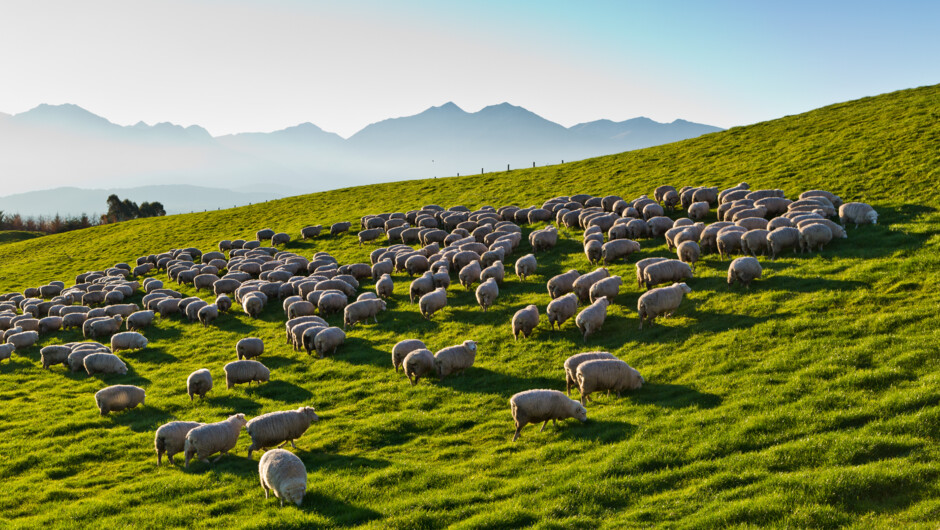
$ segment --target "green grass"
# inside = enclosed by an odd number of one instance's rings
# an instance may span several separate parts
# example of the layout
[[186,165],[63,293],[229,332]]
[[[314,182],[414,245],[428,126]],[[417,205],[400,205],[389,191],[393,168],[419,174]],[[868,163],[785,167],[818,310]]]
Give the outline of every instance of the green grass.
[[[283,344],[283,313],[275,302],[255,321],[235,309],[207,330],[171,317],[146,330],[151,347],[123,355],[131,369],[127,376],[91,377],[38,367],[38,346],[0,364],[0,524],[13,527],[182,526],[438,528],[599,527],[935,527],[940,518],[940,372],[936,347],[940,341],[937,183],[940,179],[940,85],[882,95],[651,149],[537,169],[349,188],[228,210],[133,221],[7,244],[0,248],[0,290],[20,290],[148,254],[191,245],[209,251],[219,240],[250,236],[266,226],[299,238],[300,227],[424,205],[538,204],[552,196],[582,192],[637,197],[661,184],[778,187],[793,196],[806,189],[824,187],[847,199],[871,202],[880,213],[880,224],[856,229],[818,254],[763,260],[764,276],[749,291],[725,286],[727,262],[710,255],[700,261],[690,294],[675,317],[638,332],[633,262],[644,257],[669,254],[662,239],[641,241],[643,251],[610,269],[627,280],[601,331],[584,346],[572,322],[552,333],[542,324],[529,340],[513,342],[508,323],[514,311],[532,302],[545,312],[545,280],[569,268],[588,269],[577,231],[564,230],[555,250],[539,255],[539,273],[524,283],[509,275],[495,307],[484,315],[460,285],[450,288],[448,307],[426,322],[407,301],[407,276],[396,275],[395,297],[377,323],[356,327],[336,357],[317,361]],[[265,502],[243,433],[235,455],[210,466],[156,467],[152,432],[169,419],[216,421],[236,411],[250,416],[304,405],[315,405],[321,418],[297,444],[309,474],[308,497],[300,509]],[[589,423],[565,422],[540,434],[530,425],[515,444],[507,399],[521,389],[564,388],[562,361],[573,352],[608,349],[639,369],[648,381],[644,388],[622,398],[599,396],[588,407]],[[433,350],[473,337],[479,344],[477,363],[464,376],[412,386],[390,367],[389,348],[405,336],[424,339]],[[221,366],[234,358],[234,342],[248,334],[265,338],[271,383],[225,390]],[[94,407],[93,392],[116,382],[141,385],[148,391],[147,406],[101,418]],[[343,262],[366,261],[375,244],[358,248],[352,235],[290,243],[287,248],[304,256],[326,249]],[[204,402],[189,403],[184,378],[201,366],[211,369],[217,385]],[[44,337],[40,346],[78,339],[72,331]],[[512,259],[530,252],[525,241]]]
[[9,230],[0,231],[0,244],[15,242],[36,238],[45,235],[44,233],[31,231]]

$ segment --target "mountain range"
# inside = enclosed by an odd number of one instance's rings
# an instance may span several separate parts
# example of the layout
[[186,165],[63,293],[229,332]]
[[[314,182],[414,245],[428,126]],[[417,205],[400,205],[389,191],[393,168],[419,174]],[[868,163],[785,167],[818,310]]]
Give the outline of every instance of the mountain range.
[[[17,115],[0,114],[0,196],[56,187],[123,189],[159,185],[184,185],[272,195],[298,194],[366,183],[495,171],[575,160],[672,142],[722,130],[716,127],[679,120],[662,124],[644,117],[623,121],[598,120],[566,128],[525,109],[505,103],[486,107],[477,112],[467,112],[451,102],[411,116],[384,120],[367,126],[347,139],[308,123],[268,133],[243,133],[213,137],[207,130],[196,125],[185,127],[169,123],[117,125],[76,105],[42,105]],[[163,202],[168,211],[188,211],[200,208],[186,205],[183,188]],[[200,204],[205,208],[232,206],[231,197]],[[102,200],[93,205],[73,213],[100,211]]]

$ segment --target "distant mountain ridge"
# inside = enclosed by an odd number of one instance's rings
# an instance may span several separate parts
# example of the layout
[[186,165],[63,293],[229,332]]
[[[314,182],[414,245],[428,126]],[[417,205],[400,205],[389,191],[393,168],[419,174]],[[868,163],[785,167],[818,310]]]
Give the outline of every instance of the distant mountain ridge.
[[65,186],[104,188],[133,188],[155,184],[193,185],[211,188],[264,190],[271,193],[294,194],[376,182],[501,170],[510,167],[553,164],[677,141],[722,130],[716,127],[679,120],[666,124],[641,117],[621,122],[599,120],[567,128],[510,103],[491,105],[471,114],[450,101],[412,116],[392,118],[373,123],[346,139],[308,122],[269,133],[243,133],[212,137],[206,129],[196,125],[184,127],[170,123],[119,125],[73,104],[55,105],[43,104],[17,115],[0,115],[0,175],[4,183],[0,195]]

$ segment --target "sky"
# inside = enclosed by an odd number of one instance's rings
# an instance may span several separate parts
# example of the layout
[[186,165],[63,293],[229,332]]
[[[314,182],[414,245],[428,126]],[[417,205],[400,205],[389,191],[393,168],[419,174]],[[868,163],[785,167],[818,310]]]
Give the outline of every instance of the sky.
[[346,138],[367,125],[386,118],[410,115],[451,100],[469,112],[505,101],[567,126],[603,118],[619,121],[642,115],[664,123],[678,118],[723,127],[759,122],[865,96],[940,82],[940,1],[790,1],[594,1],[418,0],[376,1],[224,0],[98,1],[4,0],[0,5],[0,112],[15,114],[42,104],[73,103],[121,125],[164,122],[205,127],[212,135],[276,130],[308,121]]

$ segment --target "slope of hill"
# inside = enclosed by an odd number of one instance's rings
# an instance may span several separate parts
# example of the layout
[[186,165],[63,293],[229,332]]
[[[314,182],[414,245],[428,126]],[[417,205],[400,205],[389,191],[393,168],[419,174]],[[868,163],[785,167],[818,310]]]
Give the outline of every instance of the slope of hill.
[[[811,187],[828,189],[848,200],[870,201],[880,213],[879,225],[860,227],[819,253],[762,260],[765,275],[748,290],[724,285],[728,262],[710,254],[699,261],[691,292],[675,316],[638,332],[633,264],[640,257],[671,255],[661,239],[641,240],[642,252],[609,268],[626,279],[601,331],[585,344],[571,322],[552,333],[543,322],[531,338],[513,342],[508,325],[515,310],[532,303],[545,312],[547,278],[571,268],[587,271],[578,231],[563,229],[557,248],[538,255],[539,272],[524,283],[509,274],[495,307],[484,314],[475,304],[472,293],[452,284],[447,307],[427,322],[407,300],[408,276],[395,274],[395,294],[377,323],[354,327],[336,356],[317,361],[284,345],[283,311],[275,301],[254,321],[235,309],[207,329],[170,316],[145,331],[152,344],[143,351],[122,353],[131,369],[127,375],[98,378],[38,367],[38,348],[29,349],[0,364],[1,477],[10,494],[0,498],[0,522],[12,527],[87,525],[236,526],[295,528],[314,526],[423,527],[723,527],[740,526],[933,528],[940,519],[940,379],[935,346],[940,338],[938,279],[940,134],[936,113],[940,85],[872,97],[665,146],[556,166],[478,176],[389,183],[301,196],[230,210],[134,221],[8,244],[0,248],[0,291],[19,290],[148,254],[191,245],[209,251],[220,239],[247,238],[266,226],[298,236],[303,225],[358,219],[362,214],[413,209],[425,205],[539,204],[552,196],[585,192],[634,198],[662,184],[730,186],[746,180],[753,188],[780,187],[791,197]],[[248,461],[244,432],[234,453],[213,464],[156,467],[152,444],[155,427],[173,419],[216,421],[238,411],[250,416],[313,404],[322,418],[296,444],[309,473],[307,498],[299,509],[264,500],[257,478],[257,454]],[[529,425],[514,444],[508,397],[528,388],[564,389],[563,360],[573,352],[609,350],[639,369],[647,381],[643,388],[622,397],[595,395],[585,425],[569,420],[544,429]],[[476,363],[465,375],[412,386],[391,368],[388,351],[405,337],[422,338],[433,351],[471,337],[479,342]],[[234,342],[247,335],[263,337],[268,348],[261,360],[273,370],[271,382],[227,390],[222,383],[222,364],[234,359]],[[119,382],[147,387],[147,406],[99,418],[91,396],[97,389]],[[366,261],[377,243],[358,247],[352,235],[291,242],[285,248],[306,256],[325,249],[342,263]],[[217,381],[206,400],[190,403],[185,394],[185,376],[206,366]],[[75,331],[43,337],[40,346],[82,339]],[[524,239],[512,260],[531,251]]]

